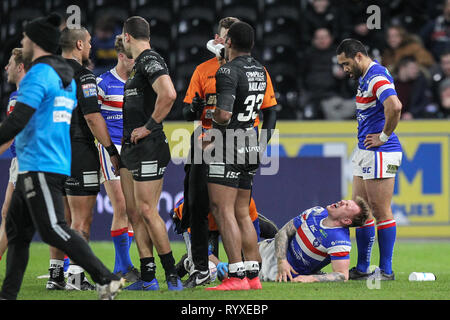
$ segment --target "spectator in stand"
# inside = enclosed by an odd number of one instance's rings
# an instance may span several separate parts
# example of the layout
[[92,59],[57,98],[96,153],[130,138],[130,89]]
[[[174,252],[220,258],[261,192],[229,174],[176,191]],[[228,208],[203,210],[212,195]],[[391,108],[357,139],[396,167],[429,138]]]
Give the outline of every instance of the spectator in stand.
[[304,12],[301,22],[301,28],[303,37],[302,41],[305,47],[308,47],[313,39],[315,30],[322,28],[327,28],[330,32],[333,38],[336,39],[339,35],[340,30],[339,29],[338,12],[336,8],[331,5],[329,0],[309,0]]
[[444,0],[443,11],[441,15],[426,24],[421,31],[420,35],[426,48],[431,52],[436,60],[438,60],[442,53],[447,50],[450,46],[450,0]]
[[440,94],[439,87],[442,81],[450,77],[450,49],[442,53],[440,57],[439,63],[432,67],[430,70],[431,88],[433,96],[433,100],[438,106],[440,103]]
[[407,56],[413,56],[418,64],[423,67],[428,69],[436,62],[430,52],[424,48],[419,38],[416,36],[407,32],[405,28],[401,26],[390,26],[387,31],[387,41],[388,47],[383,51],[381,63],[392,72],[401,59]]
[[355,114],[355,107],[353,99],[344,99],[342,96],[343,85],[345,85],[345,74],[343,70],[337,63],[335,59],[335,47],[333,44],[333,39],[328,29],[324,28],[319,28],[314,33],[312,44],[306,52],[304,57],[301,61],[300,74],[301,75],[302,91],[309,96],[305,105],[304,118],[311,119],[322,119],[324,118],[332,120],[349,119]]
[[409,120],[424,117],[427,112],[427,107],[431,101],[431,94],[428,82],[414,57],[415,56],[408,56],[403,58],[399,61],[395,79],[395,84],[398,97],[402,104],[401,120]]
[[113,17],[104,15],[98,18],[94,31],[94,35],[92,38],[92,47],[91,51],[92,61],[94,65],[93,73],[97,76],[106,72],[113,68],[116,64],[117,60],[117,53],[115,49],[115,41],[117,35],[121,34],[121,30],[120,26]]
[[436,115],[436,118],[446,119],[450,119],[450,78],[448,78],[443,81],[442,82],[439,87],[440,95],[440,100],[441,102],[439,106],[439,109]]
[[[342,30],[339,39],[352,38],[358,40],[363,43],[370,57],[376,60],[380,61],[381,53],[385,45],[385,37],[383,29],[369,29],[368,24],[368,19],[370,15],[367,12],[367,8],[375,1],[365,0],[339,0],[339,5],[341,21],[340,22]],[[390,0],[377,0],[375,4],[378,5],[381,10],[380,15],[380,27],[383,28],[387,23],[387,18],[389,15],[389,10]]]

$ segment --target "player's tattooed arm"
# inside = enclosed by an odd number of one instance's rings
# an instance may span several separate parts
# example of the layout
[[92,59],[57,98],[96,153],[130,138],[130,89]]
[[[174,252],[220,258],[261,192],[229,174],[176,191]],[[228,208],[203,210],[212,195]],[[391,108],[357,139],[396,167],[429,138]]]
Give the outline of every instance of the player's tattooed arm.
[[345,275],[339,272],[333,272],[331,273],[319,275],[312,275],[312,276],[316,281],[317,282],[334,282],[345,281]]
[[278,260],[286,259],[286,254],[288,246],[288,242],[291,237],[295,235],[296,231],[293,220],[291,220],[283,226],[277,233],[275,236],[275,253]]
[[275,253],[277,260],[277,276],[276,281],[283,282],[292,281],[293,277],[293,273],[295,276],[297,273],[290,264],[287,260],[286,255],[289,242],[290,238],[296,234],[296,229],[292,219],[284,226],[278,231],[275,237]]
[[342,259],[340,260],[331,260],[331,264],[333,272],[326,274],[316,274],[296,277],[293,281],[296,282],[301,282],[305,283],[310,282],[339,282],[348,280],[348,272],[350,260],[348,259]]
[[343,273],[337,272],[332,272],[332,273],[317,275],[302,275],[298,276],[291,281],[296,282],[307,283],[318,282],[337,282],[346,281],[345,276]]

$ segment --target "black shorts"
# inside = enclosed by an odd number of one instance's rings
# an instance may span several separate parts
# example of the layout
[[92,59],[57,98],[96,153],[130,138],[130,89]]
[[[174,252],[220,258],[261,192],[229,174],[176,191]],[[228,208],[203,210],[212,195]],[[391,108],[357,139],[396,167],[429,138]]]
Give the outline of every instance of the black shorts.
[[71,175],[66,181],[64,186],[66,191],[66,194],[70,196],[81,196],[96,195],[100,190],[99,172],[100,167],[98,151],[94,143],[95,142],[81,141],[72,141],[72,152]]
[[253,178],[258,168],[258,165],[249,165],[229,164],[221,162],[212,162],[207,167],[207,179],[208,183],[213,183],[235,188],[243,189],[252,190]]
[[165,134],[162,132],[154,136],[148,136],[140,141],[136,144],[133,144],[128,141],[125,141],[121,150],[121,159],[123,164],[131,173],[135,181],[147,181],[162,179],[166,168],[171,158],[169,145],[167,140]]

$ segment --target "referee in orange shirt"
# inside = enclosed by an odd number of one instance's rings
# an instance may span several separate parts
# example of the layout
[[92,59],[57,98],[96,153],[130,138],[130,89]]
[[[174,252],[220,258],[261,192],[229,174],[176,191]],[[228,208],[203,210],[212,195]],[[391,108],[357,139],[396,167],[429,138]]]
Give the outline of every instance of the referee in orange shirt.
[[[226,62],[223,55],[218,55],[198,65],[193,73],[184,101],[183,117],[188,121],[201,120],[201,125],[196,128],[191,138],[190,163],[185,165],[184,196],[183,216],[181,227],[186,229],[190,226],[191,232],[192,262],[194,265],[194,269],[187,280],[183,284],[185,288],[191,288],[209,283],[210,279],[208,264],[208,223],[207,216],[210,211],[206,175],[206,167],[203,161],[196,163],[194,154],[202,154],[200,143],[194,143],[202,134],[212,127],[212,119],[216,103],[216,84],[215,75],[218,69]],[[276,111],[273,107],[277,105],[271,79],[266,69],[267,77],[267,88],[261,108],[263,115],[262,129],[267,130],[267,144],[276,125]],[[224,44],[227,33],[233,23],[240,20],[231,16],[219,20],[218,31],[214,39],[214,44]],[[259,123],[259,116],[254,123],[256,131]]]

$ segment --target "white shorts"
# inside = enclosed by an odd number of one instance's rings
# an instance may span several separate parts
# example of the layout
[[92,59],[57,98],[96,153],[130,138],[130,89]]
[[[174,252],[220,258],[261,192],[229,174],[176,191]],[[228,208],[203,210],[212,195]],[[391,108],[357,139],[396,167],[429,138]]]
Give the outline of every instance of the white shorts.
[[9,182],[13,183],[15,185],[17,180],[18,172],[18,166],[17,157],[13,157],[15,158],[12,158],[9,170]]
[[267,239],[258,243],[259,247],[259,251],[262,259],[261,269],[259,273],[259,277],[261,281],[276,281],[278,270],[277,259],[275,253],[275,239]]
[[[101,143],[97,142],[96,145],[99,152],[100,164],[100,183],[104,183],[105,181],[114,180],[120,180],[120,176],[115,176],[109,154]],[[120,155],[121,149],[121,145],[115,145]]]
[[402,160],[402,152],[381,152],[358,149],[352,159],[352,168],[353,176],[358,176],[363,178],[364,180],[369,179],[390,178],[395,177]]

